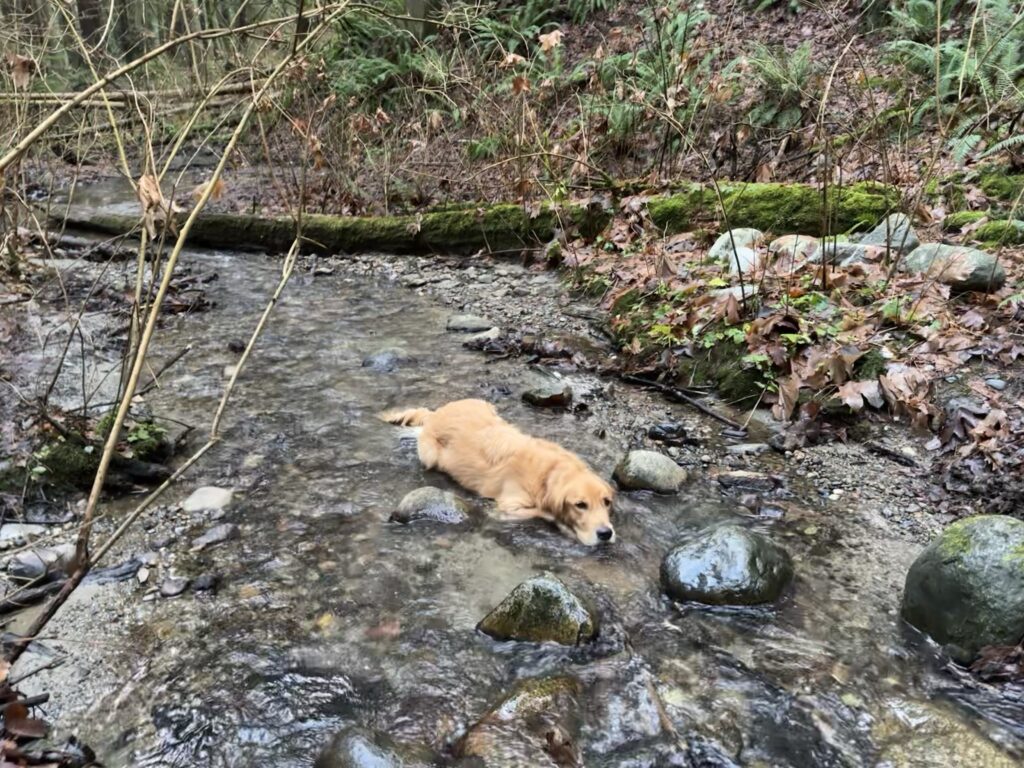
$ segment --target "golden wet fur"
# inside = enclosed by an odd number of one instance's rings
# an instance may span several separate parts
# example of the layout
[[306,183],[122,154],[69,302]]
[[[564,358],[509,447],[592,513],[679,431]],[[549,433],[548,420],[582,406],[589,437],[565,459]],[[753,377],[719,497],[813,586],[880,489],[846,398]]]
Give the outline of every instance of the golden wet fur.
[[451,402],[433,411],[423,408],[388,411],[380,416],[389,423],[421,428],[418,437],[418,455],[425,467],[444,471],[464,487],[482,496],[495,499],[500,513],[509,518],[521,519],[540,518],[553,522],[562,530],[588,545],[615,540],[610,518],[614,493],[612,487],[592,471],[579,457],[554,443],[526,435],[500,417],[492,404],[472,399]]

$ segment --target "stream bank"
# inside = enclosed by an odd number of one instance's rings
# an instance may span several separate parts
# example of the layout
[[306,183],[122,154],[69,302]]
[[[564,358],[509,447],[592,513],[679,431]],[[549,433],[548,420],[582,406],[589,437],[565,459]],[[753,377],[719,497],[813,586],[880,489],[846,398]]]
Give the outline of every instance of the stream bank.
[[[20,664],[35,668],[51,651],[67,658],[63,665],[30,678],[37,689],[55,692],[50,712],[60,733],[74,730],[110,765],[306,765],[337,731],[438,760],[497,702],[534,677],[571,679],[571,735],[586,765],[730,764],[831,765],[1015,764],[1022,752],[1012,686],[1001,692],[957,676],[897,618],[902,581],[913,558],[944,521],[930,512],[924,475],[854,445],[821,445],[782,455],[752,447],[768,439],[769,426],[755,421],[743,443],[721,437],[721,425],[689,409],[587,372],[587,359],[613,355],[589,307],[568,299],[555,275],[485,258],[414,258],[369,254],[307,263],[280,303],[231,408],[224,442],[111,554],[111,563],[139,558],[146,577],[80,589]],[[679,496],[621,494],[615,547],[589,551],[543,525],[492,521],[477,499],[474,517],[460,527],[388,522],[404,493],[424,485],[459,490],[417,465],[413,446],[373,416],[381,407],[439,403],[465,395],[491,398],[508,419],[581,453],[606,477],[628,448],[664,449],[695,477]],[[172,317],[158,335],[153,361],[167,360],[188,343],[193,349],[146,399],[153,411],[201,427],[210,417],[228,368],[238,360],[229,343],[247,331],[278,275],[276,259],[215,252],[186,253],[186,266],[233,277],[208,283],[209,312]],[[730,522],[770,536],[793,555],[797,583],[776,607],[738,610],[674,606],[658,589],[659,560],[684,532]],[[473,629],[518,583],[545,570],[592,595],[601,612],[603,643],[585,653],[484,638]],[[570,409],[537,409],[521,399],[542,374],[525,359],[483,355],[465,348],[466,335],[445,330],[453,314],[482,316],[502,329],[536,332],[574,351],[553,364],[574,392]],[[233,489],[232,503],[219,510],[191,510],[182,502],[201,485]],[[509,764],[534,765],[536,745],[520,733],[503,734]],[[885,444],[925,464],[921,444],[883,426]],[[669,421],[688,439],[668,447],[647,437],[651,427]],[[130,500],[109,504],[99,532],[107,533]],[[63,263],[62,269],[99,270],[98,265]]]

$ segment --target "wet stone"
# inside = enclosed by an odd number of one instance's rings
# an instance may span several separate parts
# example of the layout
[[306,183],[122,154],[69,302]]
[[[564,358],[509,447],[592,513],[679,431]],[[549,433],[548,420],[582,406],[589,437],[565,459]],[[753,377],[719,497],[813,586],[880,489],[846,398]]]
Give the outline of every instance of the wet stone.
[[183,512],[196,512],[222,509],[230,504],[233,494],[233,490],[212,486],[204,486],[195,490],[181,505]]
[[727,453],[740,456],[745,455],[755,455],[770,450],[770,446],[765,443],[743,443],[739,444],[731,445],[726,448]]
[[219,581],[219,576],[214,573],[203,573],[192,582],[192,588],[194,592],[210,591],[215,590]]
[[720,472],[716,477],[717,482],[724,487],[730,489],[736,489],[745,491],[768,492],[781,486],[781,481],[773,476],[758,472],[742,470]]
[[244,350],[246,346],[245,342],[240,339],[233,339],[228,342],[227,347],[230,352],[237,354],[241,354]]
[[386,348],[372,353],[362,360],[362,367],[381,373],[391,372],[401,367],[415,364],[416,358],[406,351],[399,348]]
[[788,553],[765,536],[737,526],[727,525],[694,534],[668,552],[661,565],[661,585],[667,595],[676,600],[718,605],[751,605],[775,601],[793,578],[792,562]]
[[496,325],[493,322],[481,316],[469,314],[456,314],[449,317],[446,324],[446,328],[449,332],[472,333],[476,333],[488,330]]
[[39,548],[18,553],[11,560],[8,565],[8,572],[14,579],[33,580],[65,574],[67,569],[74,560],[75,550],[75,545],[70,543],[52,547]]
[[592,640],[598,633],[598,618],[594,609],[585,600],[574,594],[559,578],[547,574],[530,579],[520,584],[493,610],[477,625],[479,630],[499,640],[514,640],[530,642],[553,642],[565,645],[578,645]]
[[573,395],[572,389],[566,382],[553,378],[545,378],[536,382],[522,394],[522,399],[529,404],[538,407],[564,408],[571,403]]
[[1024,635],[1024,522],[1008,516],[983,515],[966,518],[950,525],[916,558],[907,575],[901,609],[903,618],[947,648],[955,658],[968,662],[986,645],[1016,645]]
[[187,588],[189,584],[189,580],[181,577],[169,577],[162,582],[160,586],[160,594],[164,597],[175,597],[183,593]]
[[467,503],[451,492],[428,486],[416,489],[407,494],[400,503],[398,508],[390,517],[391,521],[405,524],[425,520],[451,524],[463,523],[468,519],[469,507]]
[[620,487],[626,490],[648,490],[664,494],[676,494],[688,478],[687,472],[669,457],[655,451],[637,450],[628,453],[615,468],[613,476]]
[[651,440],[669,445],[681,445],[686,444],[688,438],[685,426],[677,422],[666,422],[651,426],[648,430],[647,435]]
[[359,728],[349,728],[335,735],[314,761],[312,768],[425,768],[433,763],[433,756],[429,754],[429,750],[415,746],[404,748],[396,744],[383,734]]
[[215,526],[192,541],[192,551],[199,551],[207,547],[232,539],[236,538],[241,534],[237,525],[228,523]]

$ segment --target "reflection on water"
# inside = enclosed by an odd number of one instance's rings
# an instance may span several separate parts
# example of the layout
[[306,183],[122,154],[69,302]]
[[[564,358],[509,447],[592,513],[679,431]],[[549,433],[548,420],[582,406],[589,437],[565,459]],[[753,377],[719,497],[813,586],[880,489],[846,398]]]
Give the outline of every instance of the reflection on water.
[[[622,543],[602,551],[583,548],[541,524],[510,524],[479,516],[471,525],[454,529],[390,524],[387,515],[405,492],[424,484],[450,485],[443,477],[419,469],[412,445],[373,417],[381,409],[514,391],[525,371],[510,362],[489,363],[444,333],[445,312],[401,289],[338,275],[311,280],[299,276],[283,297],[232,402],[223,442],[188,482],[232,485],[240,491],[229,517],[243,529],[240,540],[189,557],[182,570],[219,569],[223,586],[214,598],[151,602],[131,653],[151,659],[122,691],[113,692],[82,733],[111,766],[306,766],[332,733],[348,724],[384,731],[399,743],[419,743],[441,751],[520,678],[565,673],[581,680],[579,742],[586,765],[660,765],[658,745],[691,743],[695,764],[724,764],[724,753],[746,766],[913,765],[924,754],[936,765],[958,765],[964,754],[991,763],[999,755],[981,729],[1019,750],[1010,728],[972,718],[969,707],[932,694],[949,681],[938,675],[925,655],[909,648],[894,611],[898,587],[914,548],[881,537],[812,550],[791,521],[752,521],[701,484],[677,499],[624,498],[615,524]],[[199,426],[209,423],[234,356],[227,342],[246,335],[278,275],[278,261],[208,252],[188,257],[192,266],[222,274],[209,290],[216,309],[194,317],[173,318],[158,336],[156,359],[194,345],[151,401],[156,411]],[[724,521],[756,526],[786,544],[796,556],[798,579],[794,593],[775,610],[679,610],[660,595],[657,585],[659,559],[681,532]],[[474,631],[476,622],[521,580],[545,569],[592,593],[604,609],[605,644],[589,653],[492,641]],[[624,447],[626,435],[599,436],[594,420],[532,410],[511,395],[497,399],[503,415],[582,454],[607,476]],[[387,374],[360,365],[366,355],[390,346],[405,349],[414,360]]]

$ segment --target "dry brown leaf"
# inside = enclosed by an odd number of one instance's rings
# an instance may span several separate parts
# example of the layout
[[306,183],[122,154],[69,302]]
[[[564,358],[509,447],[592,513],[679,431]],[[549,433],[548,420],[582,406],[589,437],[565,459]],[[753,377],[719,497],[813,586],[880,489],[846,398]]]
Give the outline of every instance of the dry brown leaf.
[[512,87],[513,93],[517,94],[530,92],[530,86],[529,79],[524,75],[518,75],[513,80]]
[[36,71],[36,65],[34,60],[29,57],[11,53],[7,55],[7,60],[11,70],[12,81],[16,90],[27,90],[31,80],[31,75]]
[[795,376],[788,376],[778,379],[778,400],[772,409],[773,416],[780,421],[788,421],[791,417],[796,407],[799,395],[800,383],[799,379]]
[[838,388],[838,395],[843,402],[854,411],[860,411],[864,406],[865,401],[875,408],[881,408],[884,404],[884,400],[878,380],[865,380],[863,381],[850,381]]
[[500,63],[499,66],[504,69],[514,68],[515,67],[526,63],[526,59],[521,55],[513,53],[508,53]]
[[560,45],[563,37],[563,33],[560,29],[556,29],[551,32],[538,35],[538,40],[541,46],[541,50],[545,53],[549,52]]

